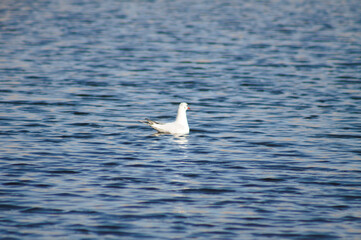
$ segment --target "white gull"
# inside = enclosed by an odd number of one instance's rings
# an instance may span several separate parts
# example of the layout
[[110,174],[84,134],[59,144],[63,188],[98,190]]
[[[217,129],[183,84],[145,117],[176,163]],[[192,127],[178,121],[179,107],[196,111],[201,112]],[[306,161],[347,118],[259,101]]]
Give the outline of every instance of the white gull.
[[175,121],[174,122],[166,123],[161,123],[147,119],[143,120],[145,121],[140,121],[147,124],[156,130],[160,133],[167,133],[175,135],[184,135],[189,133],[189,128],[187,119],[186,112],[189,108],[187,103],[182,102],[179,105],[177,116]]

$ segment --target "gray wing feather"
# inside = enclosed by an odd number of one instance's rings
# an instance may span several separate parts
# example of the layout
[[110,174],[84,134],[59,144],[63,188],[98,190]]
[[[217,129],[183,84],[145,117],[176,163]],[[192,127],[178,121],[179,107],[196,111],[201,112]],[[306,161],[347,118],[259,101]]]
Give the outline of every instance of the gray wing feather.
[[146,118],[145,120],[141,120],[140,122],[147,124],[150,126],[156,124],[160,124],[160,123]]

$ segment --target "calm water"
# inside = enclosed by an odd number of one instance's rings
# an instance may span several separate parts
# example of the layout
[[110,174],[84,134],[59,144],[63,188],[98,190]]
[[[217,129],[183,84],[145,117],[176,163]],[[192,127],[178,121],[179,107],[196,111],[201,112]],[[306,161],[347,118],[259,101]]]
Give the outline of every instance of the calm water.
[[[1,0],[0,7],[0,235],[3,239],[296,239],[360,239],[361,231],[361,5],[360,0],[330,1],[287,0],[255,1],[246,0],[190,1],[43,0],[37,1]],[[154,130],[137,121],[147,117],[164,122],[173,120],[180,101],[189,102],[188,120],[192,131],[182,138],[169,135],[153,136]]]

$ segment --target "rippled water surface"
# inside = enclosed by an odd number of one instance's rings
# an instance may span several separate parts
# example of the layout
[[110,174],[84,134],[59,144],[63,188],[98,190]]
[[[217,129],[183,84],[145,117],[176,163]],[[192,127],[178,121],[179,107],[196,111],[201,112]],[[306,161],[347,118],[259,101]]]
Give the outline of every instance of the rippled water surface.
[[[0,8],[0,236],[7,239],[361,239],[361,20],[359,0],[335,1],[288,0],[254,1],[247,0],[189,1],[44,0],[26,1],[1,0]],[[192,131],[187,136],[153,135],[154,130],[138,121],[148,117],[162,122],[172,121],[180,101],[189,102],[188,120]]]

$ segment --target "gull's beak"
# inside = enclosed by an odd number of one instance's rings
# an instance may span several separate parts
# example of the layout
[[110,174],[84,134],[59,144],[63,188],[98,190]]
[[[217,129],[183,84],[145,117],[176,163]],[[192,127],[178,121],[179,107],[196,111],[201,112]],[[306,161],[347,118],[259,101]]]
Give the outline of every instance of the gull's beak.
[[187,110],[190,110],[190,107],[187,107]]

